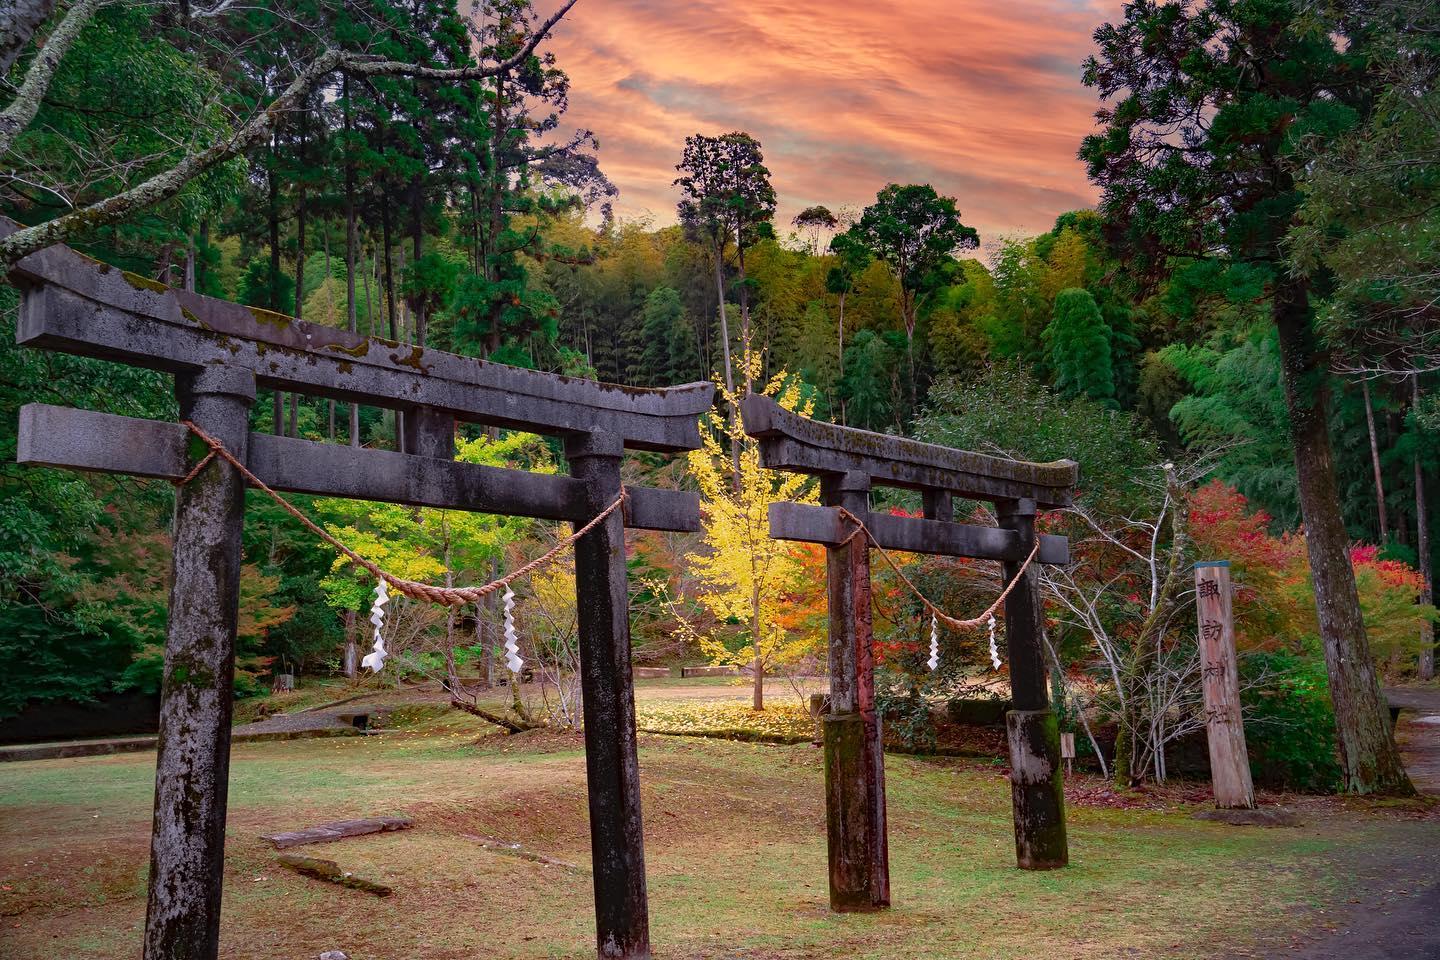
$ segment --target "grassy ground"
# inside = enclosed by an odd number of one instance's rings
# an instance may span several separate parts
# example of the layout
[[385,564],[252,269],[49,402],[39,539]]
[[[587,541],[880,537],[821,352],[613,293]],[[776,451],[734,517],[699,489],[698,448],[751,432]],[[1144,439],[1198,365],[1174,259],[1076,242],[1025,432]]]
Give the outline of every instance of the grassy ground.
[[[1280,937],[1337,896],[1347,854],[1379,843],[1435,847],[1440,824],[1324,805],[1308,811],[1306,828],[1248,832],[1189,820],[1184,810],[1071,808],[1072,868],[1051,874],[1014,870],[1007,781],[994,765],[888,756],[894,910],[871,916],[833,916],[827,910],[821,759],[815,748],[646,735],[641,754],[653,940],[660,957],[909,957],[970,958],[1210,957]],[[578,737],[545,732],[481,738],[478,721],[421,707],[402,717],[410,726],[378,737],[240,745],[233,761],[222,956],[234,958],[303,958],[336,947],[354,958],[593,957],[583,754]],[[0,779],[0,956],[135,957],[143,918],[153,755],[139,754],[4,765]],[[414,816],[416,829],[309,848],[358,874],[396,887],[389,900],[311,880],[278,868],[260,833],[371,813]],[[577,868],[501,856],[469,838],[484,835],[513,842]]]

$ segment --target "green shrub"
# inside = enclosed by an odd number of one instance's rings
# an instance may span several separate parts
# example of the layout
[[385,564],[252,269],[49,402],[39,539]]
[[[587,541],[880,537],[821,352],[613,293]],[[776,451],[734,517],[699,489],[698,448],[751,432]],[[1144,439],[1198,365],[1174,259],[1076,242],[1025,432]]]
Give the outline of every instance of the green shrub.
[[1338,759],[1333,711],[1323,659],[1288,653],[1259,653],[1246,656],[1241,665],[1246,739],[1253,776],[1257,785],[1308,792],[1332,792],[1340,785],[1342,773]]
[[881,718],[886,737],[893,736],[906,750],[918,753],[934,753],[937,743],[937,734],[929,700],[922,693],[915,679],[903,673],[880,670],[876,672],[876,709]]

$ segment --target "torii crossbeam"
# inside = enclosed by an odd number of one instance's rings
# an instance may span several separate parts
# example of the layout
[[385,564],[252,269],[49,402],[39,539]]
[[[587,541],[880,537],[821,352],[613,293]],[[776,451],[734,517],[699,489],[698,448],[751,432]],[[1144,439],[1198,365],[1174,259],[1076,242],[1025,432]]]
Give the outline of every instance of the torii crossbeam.
[[[210,435],[272,489],[587,523],[619,498],[624,448],[677,453],[699,447],[698,415],[712,404],[713,388],[708,382],[663,390],[638,390],[532,371],[361,336],[162,286],[57,246],[23,259],[9,275],[23,294],[16,340],[23,345],[95,357],[173,373],[182,416]],[[213,960],[218,952],[244,484],[235,467],[217,459],[177,491],[173,531],[174,555],[163,681],[144,955],[147,960]],[[630,650],[624,526],[689,532],[700,527],[697,493],[630,487],[626,511],[615,511],[574,545],[598,952],[604,958],[648,958],[650,951]],[[33,403],[20,411],[19,462],[181,480],[208,451],[184,426]],[[248,416],[259,386],[405,411],[401,453],[250,433]],[[563,437],[571,476],[547,476],[453,461],[456,421],[468,421]],[[16,227],[0,219],[0,237]]]
[[[1036,577],[1021,567],[1036,545],[1036,509],[1069,506],[1079,472],[1071,460],[1042,464],[1008,460],[805,419],[756,394],[740,402],[746,433],[759,439],[762,466],[819,476],[823,507],[774,502],[769,513],[771,537],[826,544],[828,569],[830,708],[824,720],[824,737],[831,908],[838,911],[878,910],[890,904],[882,735],[874,701],[869,544],[841,509],[862,521],[881,548],[1002,561],[1007,582],[1019,578],[1004,603],[1013,708],[1007,715],[1017,862],[1024,869],[1050,869],[1068,862],[1057,725],[1048,703]],[[923,495],[924,520],[869,512],[869,493],[874,485],[918,489]],[[993,502],[999,519],[998,529],[953,523],[953,497]],[[1057,564],[1068,560],[1068,541],[1062,537],[1040,535],[1034,562]]]

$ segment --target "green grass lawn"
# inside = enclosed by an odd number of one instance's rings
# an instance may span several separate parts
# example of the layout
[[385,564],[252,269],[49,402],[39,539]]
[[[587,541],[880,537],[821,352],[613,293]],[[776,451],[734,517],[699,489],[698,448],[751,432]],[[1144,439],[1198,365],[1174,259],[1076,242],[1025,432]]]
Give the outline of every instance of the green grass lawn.
[[[1336,895],[1331,863],[1345,851],[1404,830],[1403,843],[1440,841],[1438,825],[1318,807],[1300,830],[1243,830],[1193,821],[1184,812],[1071,807],[1072,868],[1045,874],[1014,870],[1007,783],[998,767],[974,762],[888,756],[894,908],[882,914],[837,916],[828,912],[820,753],[814,748],[647,735],[641,753],[653,940],[659,957],[897,957],[973,958],[1210,957],[1244,949],[1255,937],[1304,923],[1309,908]],[[335,947],[356,958],[589,957],[593,938],[583,757],[578,736],[547,732],[478,738],[482,726],[468,718],[418,716],[410,728],[375,737],[239,745],[233,762],[222,957],[273,960],[308,957]],[[116,957],[139,954],[154,756],[131,755],[5,764],[0,775],[0,956]],[[409,814],[417,828],[308,848],[357,874],[395,886],[389,899],[300,877],[279,867],[260,834],[354,815]],[[514,842],[579,869],[501,856],[472,839],[482,835]]]

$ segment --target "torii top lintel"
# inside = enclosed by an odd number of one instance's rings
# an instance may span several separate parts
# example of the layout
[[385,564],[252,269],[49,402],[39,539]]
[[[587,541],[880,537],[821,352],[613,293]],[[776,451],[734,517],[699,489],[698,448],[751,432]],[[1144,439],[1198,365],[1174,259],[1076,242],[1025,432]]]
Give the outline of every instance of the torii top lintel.
[[746,433],[758,439],[764,467],[813,474],[861,473],[878,485],[947,493],[966,498],[996,502],[1030,499],[1042,510],[1070,506],[1078,476],[1078,464],[1069,460],[1041,463],[1010,460],[807,419],[783,408],[769,398],[752,394],[740,402]]
[[[192,372],[215,362],[252,368],[261,386],[393,409],[427,408],[468,421],[561,436],[601,431],[615,435],[629,448],[667,453],[699,448],[698,415],[713,404],[714,385],[699,383],[664,389],[638,389],[524,369],[348,332],[169,287],[94,260],[62,245],[26,257],[11,270],[10,279],[25,290],[17,336],[20,344],[113,360],[173,373]],[[17,230],[15,222],[0,217],[0,237]]]

